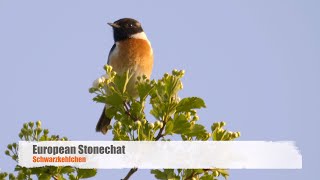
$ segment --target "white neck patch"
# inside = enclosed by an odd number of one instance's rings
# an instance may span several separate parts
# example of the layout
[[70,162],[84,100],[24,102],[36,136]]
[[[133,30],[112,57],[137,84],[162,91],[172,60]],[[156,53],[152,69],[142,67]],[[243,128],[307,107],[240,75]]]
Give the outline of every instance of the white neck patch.
[[130,36],[130,38],[138,39],[142,39],[148,41],[149,45],[150,43],[145,33],[143,32],[139,32],[141,33],[132,34],[134,35]]

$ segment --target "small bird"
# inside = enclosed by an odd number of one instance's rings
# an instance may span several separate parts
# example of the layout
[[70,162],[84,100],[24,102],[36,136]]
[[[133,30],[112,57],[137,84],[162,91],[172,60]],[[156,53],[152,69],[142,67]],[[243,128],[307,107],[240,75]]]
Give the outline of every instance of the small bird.
[[[134,19],[128,18],[124,18],[118,20],[113,23],[107,23],[112,27],[113,31],[114,44],[111,49],[109,53],[107,64],[111,66],[116,73],[121,75],[129,69],[133,74],[127,86],[127,92],[134,97],[138,95],[135,88],[135,82],[138,76],[146,75],[149,79],[153,68],[153,51],[150,43],[141,25],[141,23]],[[111,120],[105,112],[108,107],[105,106],[102,113],[100,118],[96,126],[96,131],[106,134],[108,129],[108,124],[110,126]]]

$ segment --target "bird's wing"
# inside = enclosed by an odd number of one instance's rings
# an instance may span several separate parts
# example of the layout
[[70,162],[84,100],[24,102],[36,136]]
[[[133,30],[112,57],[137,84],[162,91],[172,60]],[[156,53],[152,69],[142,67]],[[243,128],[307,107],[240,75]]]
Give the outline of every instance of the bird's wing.
[[116,44],[114,44],[110,50],[108,57],[107,65],[108,63],[109,65],[110,57],[111,53],[112,53],[116,46]]

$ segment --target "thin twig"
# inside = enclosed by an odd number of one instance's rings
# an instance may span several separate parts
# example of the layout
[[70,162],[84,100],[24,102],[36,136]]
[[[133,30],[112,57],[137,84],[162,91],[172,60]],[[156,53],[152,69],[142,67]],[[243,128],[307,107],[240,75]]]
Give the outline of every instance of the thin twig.
[[123,180],[127,180],[139,169],[137,168],[132,168],[125,177],[126,178],[120,179]]

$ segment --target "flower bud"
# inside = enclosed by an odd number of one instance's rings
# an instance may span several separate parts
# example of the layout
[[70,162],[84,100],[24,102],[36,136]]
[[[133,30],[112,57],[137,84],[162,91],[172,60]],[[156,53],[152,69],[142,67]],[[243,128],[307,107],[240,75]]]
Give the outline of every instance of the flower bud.
[[33,128],[34,124],[34,122],[30,122],[28,123],[30,128]]
[[45,134],[43,135],[48,135],[49,131],[48,129],[44,129],[43,133]]
[[241,135],[241,133],[239,132],[237,132],[237,137],[240,137]]
[[178,74],[178,70],[176,69],[175,68],[172,72],[173,75],[177,75]]
[[219,176],[219,172],[217,171],[213,171],[212,174],[214,177],[218,177]]
[[6,147],[10,150],[12,150],[12,145],[10,144]]
[[153,129],[155,127],[153,123],[149,123],[149,125],[148,125],[150,129]]
[[163,128],[163,122],[160,123],[160,128]]
[[23,135],[27,135],[27,129],[23,128],[22,127],[21,132]]
[[118,121],[114,124],[114,128],[120,128],[122,124],[120,123],[122,122]]
[[23,128],[28,129],[28,125],[29,124],[25,123],[23,124]]
[[181,70],[180,73],[181,76],[184,76],[185,72],[185,70]]
[[193,118],[194,122],[195,121],[199,120],[199,116],[195,115]]
[[166,78],[170,75],[167,73],[166,73],[164,74],[164,78]]
[[15,148],[16,150],[17,146],[17,143],[13,143],[12,145],[14,149]]
[[237,132],[233,132],[231,136],[234,138],[237,138],[238,137],[238,133]]
[[[98,90],[96,89],[98,88],[93,87],[89,88],[89,93],[93,93]],[[94,85],[95,84],[91,85],[94,86]]]
[[148,121],[146,119],[142,119],[141,122],[143,124],[144,124]]
[[138,127],[142,126],[141,125],[141,121],[137,120],[136,122],[135,120],[135,125]]
[[6,150],[5,153],[6,155],[10,156],[10,154],[9,150]]
[[221,126],[219,127],[222,127],[226,125],[226,123],[222,121],[222,123],[221,121],[219,125]]
[[38,127],[41,127],[41,121],[38,120],[36,123],[37,128]]
[[112,66],[110,66],[106,64],[104,67],[104,70],[108,72],[111,72],[112,70]]
[[212,127],[211,125],[211,130],[213,131],[221,126],[220,125],[219,123],[218,123],[213,123]]
[[160,127],[161,123],[158,119],[156,122],[155,120],[155,127]]
[[107,64],[103,66],[103,68],[106,72],[107,71],[108,65]]
[[19,136],[20,139],[22,139],[23,135],[21,132],[20,132],[18,136]]

